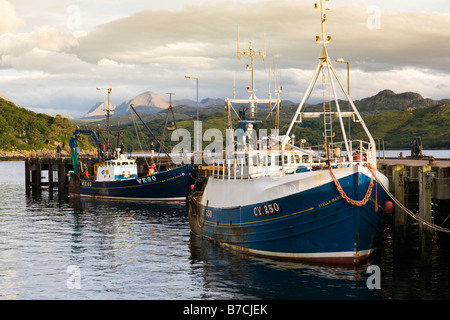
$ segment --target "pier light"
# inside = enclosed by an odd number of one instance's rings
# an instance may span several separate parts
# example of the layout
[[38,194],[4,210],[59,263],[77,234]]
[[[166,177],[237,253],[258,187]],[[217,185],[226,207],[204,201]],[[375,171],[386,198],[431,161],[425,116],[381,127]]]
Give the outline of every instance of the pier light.
[[193,78],[190,74],[186,74],[185,77],[187,79],[195,79],[197,84],[197,121],[199,121],[199,107],[198,90],[198,78],[194,77]]
[[346,63],[347,65],[347,73],[348,94],[350,94],[349,79],[349,62],[344,60],[343,58],[337,58],[335,61],[339,63]]

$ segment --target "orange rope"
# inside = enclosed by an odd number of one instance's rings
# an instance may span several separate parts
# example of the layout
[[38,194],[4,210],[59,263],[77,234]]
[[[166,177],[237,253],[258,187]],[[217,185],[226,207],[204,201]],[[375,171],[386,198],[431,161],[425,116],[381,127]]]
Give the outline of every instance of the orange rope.
[[[332,170],[331,165],[329,168],[335,184],[341,196],[349,203],[353,205],[360,206],[364,206],[367,202],[369,200],[374,183],[373,184],[374,176],[372,172],[372,175],[371,180],[369,184],[368,189],[364,198],[360,201],[355,200],[351,199],[346,195],[339,182],[336,178]],[[377,211],[378,207],[377,203],[376,203],[375,207],[376,207],[375,211]],[[372,167],[369,163],[368,166]],[[377,202],[377,198],[376,201]]]

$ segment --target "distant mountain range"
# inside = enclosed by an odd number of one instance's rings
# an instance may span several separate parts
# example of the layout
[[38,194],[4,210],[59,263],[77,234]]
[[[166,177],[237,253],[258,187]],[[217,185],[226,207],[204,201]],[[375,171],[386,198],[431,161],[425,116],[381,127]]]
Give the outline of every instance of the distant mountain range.
[[[112,117],[119,117],[133,112],[128,106],[132,104],[138,113],[142,113],[151,114],[161,112],[169,107],[169,99],[153,92],[147,91],[129,100],[125,101],[118,106],[111,104],[110,110],[113,110]],[[91,119],[104,118],[106,114],[106,109],[105,107],[107,103],[103,102],[97,102],[81,119]],[[217,99],[207,98],[199,101],[199,108],[206,108],[225,103],[223,99]],[[198,102],[189,99],[184,99],[180,100],[172,100],[172,106],[183,106],[196,107]]]
[[[85,119],[89,119],[104,118],[106,114],[106,112],[107,102],[98,102],[82,117]],[[117,107],[116,105],[110,103],[110,112],[113,113]]]
[[[374,138],[386,142],[386,148],[408,148],[412,138],[418,136],[422,138],[423,145],[427,148],[450,148],[450,99],[435,100],[423,98],[420,94],[409,92],[397,94],[390,90],[384,90],[373,96],[355,101],[357,107]],[[93,121],[89,119],[67,119],[61,115],[54,117],[20,107],[0,94],[0,150],[42,150],[47,149],[53,152],[57,144],[64,144],[68,152],[68,141],[76,125],[85,128],[96,129],[99,123],[103,127],[105,119],[102,113],[104,108],[100,103],[90,110],[88,114],[95,115],[96,109],[103,119]],[[123,103],[119,106],[114,106],[116,115],[110,125],[123,129],[121,136],[124,144],[136,144],[135,127],[132,117],[126,108],[131,102],[137,107],[142,105],[143,110],[160,110],[156,113],[142,115],[144,120],[158,137],[162,136],[164,125],[164,120],[167,116],[167,100],[156,94],[147,92]],[[214,128],[225,128],[227,118],[222,99],[204,99],[201,104],[202,108],[200,115],[203,122],[203,129]],[[191,101],[190,107],[184,99],[183,104],[176,105],[174,109],[178,128],[184,128],[192,132],[196,113],[196,102]],[[309,142],[318,144],[322,139],[323,119],[311,119],[296,127],[296,136],[304,136]],[[280,123],[286,124],[290,122],[298,104],[283,100],[283,105],[280,114]],[[364,133],[360,126],[351,125],[351,139],[363,139]],[[346,111],[348,107],[346,101],[340,102],[341,110]],[[144,135],[147,140],[142,141],[143,145],[148,145],[151,138]],[[320,104],[306,106],[308,108],[322,108]],[[89,142],[89,138],[85,137],[85,147]],[[119,117],[120,112],[126,116]],[[266,124],[270,126],[269,120]]]
[[[412,92],[406,92],[397,94],[390,90],[384,90],[373,96],[355,101],[354,100],[355,105],[362,116],[373,114],[377,114],[394,111],[405,110],[411,108],[423,108],[450,102],[450,99],[435,100],[428,98],[423,98],[420,94]],[[344,106],[347,102],[343,102]]]
[[[355,105],[362,116],[400,110],[404,110],[410,108],[421,108],[446,103],[450,101],[450,99],[435,100],[427,98],[423,98],[420,94],[412,92],[406,92],[397,94],[390,90],[383,90],[373,96],[354,101]],[[112,117],[120,117],[134,112],[128,107],[131,103],[139,114],[155,114],[167,109],[169,105],[169,99],[154,92],[147,91],[129,100],[125,101],[118,106],[111,104],[110,108]],[[105,117],[106,113],[105,102],[97,102],[81,119],[101,119]],[[224,99],[205,98],[199,102],[199,108],[210,108],[216,106],[224,106]],[[197,102],[189,99],[183,99],[181,100],[172,100],[172,105],[180,107],[196,107]],[[339,101],[340,106],[342,111],[347,111],[348,101]],[[282,100],[282,106],[297,106],[298,103]],[[304,108],[311,108],[315,105],[309,105]]]
[[[405,110],[409,108],[423,108],[450,102],[450,99],[435,100],[427,98],[423,98],[420,94],[412,92],[406,92],[397,94],[391,90],[386,89],[381,91],[375,95],[370,97],[364,98],[360,100],[354,100],[354,103],[359,113],[363,116],[395,111]],[[339,104],[341,111],[348,111],[348,101],[339,100]],[[315,106],[310,105],[306,108],[311,108]],[[334,100],[332,104],[334,105]]]

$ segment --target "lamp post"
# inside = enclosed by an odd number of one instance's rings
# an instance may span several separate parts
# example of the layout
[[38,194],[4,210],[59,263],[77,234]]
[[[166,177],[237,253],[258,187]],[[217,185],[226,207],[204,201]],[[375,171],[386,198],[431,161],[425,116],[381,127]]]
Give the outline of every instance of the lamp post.
[[108,93],[108,104],[106,109],[107,121],[107,148],[109,151],[110,142],[109,138],[110,122],[110,94],[112,90],[112,88],[95,88],[98,90],[106,90]]
[[186,74],[185,77],[185,78],[190,79],[194,79],[196,80],[197,88],[197,121],[199,121],[199,108],[198,91],[198,78],[194,77],[193,77],[190,75]]
[[[339,58],[335,60],[335,61],[339,63],[346,63],[347,65],[347,94],[350,95],[350,91],[349,68],[349,62],[344,60],[343,58]],[[349,117],[348,130],[348,139],[350,139],[350,125],[351,121]],[[348,101],[348,103],[349,113],[351,110],[350,105],[350,101]]]

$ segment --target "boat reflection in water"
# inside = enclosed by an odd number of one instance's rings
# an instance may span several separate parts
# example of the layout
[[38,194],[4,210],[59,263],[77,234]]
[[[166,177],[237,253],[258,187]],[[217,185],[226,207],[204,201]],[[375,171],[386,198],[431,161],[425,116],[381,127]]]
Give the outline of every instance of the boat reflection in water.
[[193,270],[201,281],[203,287],[205,299],[245,299],[280,300],[338,300],[349,299],[354,300],[383,299],[384,290],[370,290],[367,286],[367,280],[370,275],[367,271],[368,264],[361,264],[356,266],[311,264],[298,262],[279,261],[268,258],[261,258],[229,251],[204,240],[192,234],[190,239],[191,263]]

